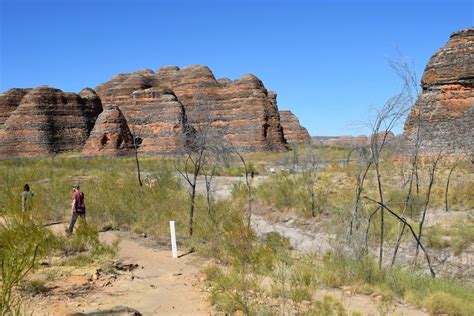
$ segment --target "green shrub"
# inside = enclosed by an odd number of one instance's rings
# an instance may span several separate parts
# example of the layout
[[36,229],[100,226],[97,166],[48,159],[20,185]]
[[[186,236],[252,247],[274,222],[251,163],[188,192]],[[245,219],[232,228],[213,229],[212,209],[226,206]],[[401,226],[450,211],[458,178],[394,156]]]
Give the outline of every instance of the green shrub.
[[210,297],[212,304],[216,305],[218,310],[227,313],[233,313],[240,310],[246,315],[257,315],[254,310],[255,305],[254,297],[252,297],[252,293],[257,293],[261,290],[258,285],[259,283],[257,279],[252,275],[244,272],[237,267],[234,266],[228,269],[213,268],[212,272],[209,276],[209,280],[211,284],[210,293]]
[[23,222],[15,218],[11,220],[4,218],[0,222],[0,265],[1,269],[0,296],[0,315],[19,314],[21,309],[21,298],[15,290],[15,289],[35,267],[38,261],[48,253],[53,243],[54,237],[50,232],[43,228],[36,225],[30,221]]
[[463,222],[457,223],[447,227],[443,227],[439,225],[435,225],[426,229],[426,239],[429,246],[434,249],[442,249],[450,247],[452,248],[454,255],[458,255],[465,249],[474,243],[474,217],[471,216]]
[[32,280],[28,280],[22,284],[21,289],[24,293],[35,296],[35,295],[47,293],[49,290],[47,286],[46,287],[46,282],[45,280],[37,279],[30,279]]
[[473,301],[464,301],[462,298],[456,297],[450,294],[442,292],[435,292],[430,294],[424,299],[423,304],[426,308],[430,315],[438,315],[442,314],[453,315],[463,315],[467,316],[470,315],[474,315],[474,305]]
[[277,232],[270,232],[265,234],[263,242],[265,247],[266,247],[270,248],[273,252],[277,252],[282,251],[291,250],[292,248],[290,244],[289,240],[287,237],[283,236]]
[[[405,299],[415,305],[428,308],[428,303],[424,300],[432,293],[439,293],[450,297],[454,297],[464,302],[469,302],[474,301],[474,288],[471,284],[460,281],[448,279],[441,277],[434,278],[422,272],[411,269],[393,268],[384,270],[380,270],[374,260],[367,258],[360,260],[355,260],[340,254],[327,253],[324,257],[321,264],[317,268],[317,278],[326,285],[332,287],[338,287],[342,285],[364,285],[366,289],[370,287],[371,289],[376,288],[384,293],[384,297],[390,298],[394,294]],[[454,305],[458,301],[452,301]]]
[[340,301],[329,295],[327,295],[321,300],[316,302],[312,305],[314,305],[311,309],[304,313],[304,315],[309,316],[346,316],[347,313],[344,307]]

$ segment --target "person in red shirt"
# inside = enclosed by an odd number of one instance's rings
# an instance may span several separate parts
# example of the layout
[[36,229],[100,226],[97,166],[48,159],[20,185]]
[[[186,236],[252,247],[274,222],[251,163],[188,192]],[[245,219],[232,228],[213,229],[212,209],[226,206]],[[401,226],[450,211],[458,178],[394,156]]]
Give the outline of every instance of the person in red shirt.
[[69,227],[66,232],[70,235],[73,231],[76,222],[78,217],[81,217],[84,221],[85,225],[86,223],[86,209],[84,201],[84,193],[80,191],[80,188],[79,184],[77,184],[73,186],[72,202],[71,209],[71,213],[72,215]]

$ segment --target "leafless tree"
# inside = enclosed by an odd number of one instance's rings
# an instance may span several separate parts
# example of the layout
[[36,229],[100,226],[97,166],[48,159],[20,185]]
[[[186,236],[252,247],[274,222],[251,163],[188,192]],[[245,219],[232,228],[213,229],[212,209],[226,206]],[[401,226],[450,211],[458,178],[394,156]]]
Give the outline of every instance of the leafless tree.
[[[421,122],[420,115],[417,116],[416,133],[415,139],[413,142],[413,153],[411,159],[411,168],[409,172],[408,178],[405,182],[405,187],[408,186],[406,197],[405,197],[403,210],[401,213],[401,217],[404,217],[408,209],[412,210],[413,191],[413,186],[415,181],[416,189],[416,193],[418,197],[419,191],[418,162],[419,158],[418,157],[421,144]],[[391,265],[393,266],[395,263],[398,251],[407,225],[403,223],[402,227],[399,231],[392,258]],[[412,215],[412,211],[410,212]]]
[[473,163],[474,165],[474,152],[473,148],[467,145],[464,145],[463,148],[463,150],[465,154],[468,158],[472,165]]
[[133,146],[135,162],[136,169],[138,182],[141,188],[142,186],[143,188],[143,182],[141,178],[141,172],[140,163],[138,155],[139,153],[139,149],[142,144],[143,140],[143,133],[148,120],[145,116],[145,118],[135,119],[131,125],[130,126],[130,131],[132,135]]
[[[352,236],[354,232],[354,228],[358,229],[359,223],[359,211],[361,200],[361,196],[364,189],[364,185],[369,171],[373,163],[370,157],[370,153],[369,149],[365,145],[361,145],[357,147],[358,159],[356,160],[357,168],[356,175],[355,204],[351,216],[350,224],[349,235]],[[368,226],[370,228],[370,222]],[[373,217],[371,215],[370,219]]]
[[[197,182],[199,175],[206,174],[207,169],[211,170],[210,175],[205,175],[206,187],[206,195],[209,203],[211,203],[211,187],[212,179],[215,174],[216,167],[210,162],[216,159],[217,154],[222,154],[223,133],[217,127],[213,127],[208,119],[195,127],[188,126],[184,128],[184,131],[179,134],[178,141],[178,146],[175,157],[174,162],[175,169],[190,187],[189,232],[189,236],[193,236],[193,227],[194,215],[196,207],[197,186]],[[208,203],[208,213],[212,212]]]
[[305,186],[310,196],[311,212],[312,217],[316,217],[316,194],[315,187],[317,182],[318,170],[320,163],[320,157],[315,148],[311,148],[310,150],[306,152],[302,158],[303,162],[303,166],[304,170],[302,175]]
[[216,164],[213,164],[208,167],[209,168],[205,167],[203,168],[204,172],[204,176],[206,193],[207,208],[208,214],[212,219],[213,217],[212,206],[213,202],[212,193],[212,182],[216,174],[217,166]]
[[188,230],[190,238],[193,234],[193,223],[196,204],[196,193],[198,176],[201,172],[203,167],[208,163],[209,155],[207,145],[209,129],[200,128],[199,131],[193,128],[185,131],[179,135],[178,147],[176,151],[176,155],[174,161],[175,170],[177,171],[190,187],[190,193],[189,226]]
[[235,147],[233,143],[229,140],[229,143],[233,151],[238,157],[242,164],[244,168],[245,174],[245,182],[247,190],[247,226],[249,230],[251,226],[252,210],[252,183],[251,179],[253,174],[253,171],[251,171],[242,153]]
[[372,202],[377,204],[382,208],[386,210],[397,219],[406,225],[409,229],[411,233],[417,244],[417,247],[420,247],[424,253],[430,272],[433,278],[437,275],[436,274],[434,270],[429,256],[425,248],[418,237],[413,228],[412,225],[409,224],[406,219],[400,216],[395,212],[390,209],[387,205],[384,205],[378,201],[375,200],[368,197],[364,196],[364,198]]
[[[422,215],[418,226],[418,239],[421,240],[422,236],[423,228],[430,199],[432,191],[432,188],[435,180],[437,168],[438,164],[442,157],[442,151],[440,151],[434,160],[429,170],[428,180],[428,184],[423,207]],[[419,246],[417,243],[415,258],[415,262],[419,252]]]
[[444,198],[445,196],[445,211],[447,212],[449,211],[448,198],[448,193],[450,184],[450,180],[453,173],[456,167],[457,167],[464,157],[457,156],[449,171],[446,184]]
[[379,250],[379,267],[382,267],[384,243],[384,204],[385,206],[381,169],[380,171],[381,154],[387,143],[387,137],[391,134],[391,130],[396,126],[405,115],[408,109],[404,100],[404,91],[389,100],[380,111],[377,112],[375,121],[372,127],[371,142],[371,159],[375,168],[377,183],[377,188],[380,205],[380,227]]
[[210,156],[207,162],[202,169],[204,176],[205,183],[206,195],[207,208],[208,214],[213,221],[214,219],[212,205],[213,207],[213,195],[212,184],[215,176],[216,176],[218,168],[231,160],[232,150],[227,142],[224,137],[225,133],[221,130],[216,134],[214,131],[212,142],[208,148]]
[[407,59],[402,57],[396,60],[389,60],[389,63],[392,68],[402,80],[403,86],[400,92],[388,100],[381,109],[375,112],[375,118],[369,125],[371,130],[370,141],[367,152],[360,151],[364,164],[356,176],[357,183],[355,205],[351,216],[350,231],[352,237],[354,230],[354,224],[358,223],[359,211],[362,193],[364,190],[364,184],[370,170],[373,168],[375,172],[377,186],[378,204],[378,208],[370,213],[368,220],[368,224],[366,232],[366,247],[368,247],[368,235],[373,217],[380,211],[379,257],[378,263],[380,268],[382,267],[384,246],[385,212],[385,207],[384,190],[381,170],[382,154],[387,146],[392,134],[392,130],[401,122],[413,105],[416,98],[414,91],[416,91],[417,81],[415,73],[411,64]]

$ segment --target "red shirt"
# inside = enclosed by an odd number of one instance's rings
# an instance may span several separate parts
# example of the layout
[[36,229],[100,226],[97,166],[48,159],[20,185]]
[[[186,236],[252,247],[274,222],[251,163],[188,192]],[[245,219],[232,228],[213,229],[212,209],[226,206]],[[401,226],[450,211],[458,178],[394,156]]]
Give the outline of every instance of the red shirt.
[[74,210],[77,212],[85,212],[84,195],[84,193],[80,191],[75,191],[72,196],[74,203]]

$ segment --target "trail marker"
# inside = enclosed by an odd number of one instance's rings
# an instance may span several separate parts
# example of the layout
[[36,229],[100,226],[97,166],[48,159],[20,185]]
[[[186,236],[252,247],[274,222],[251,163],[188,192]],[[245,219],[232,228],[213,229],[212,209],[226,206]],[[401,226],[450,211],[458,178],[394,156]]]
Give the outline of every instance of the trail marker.
[[178,257],[177,252],[176,240],[175,225],[175,221],[170,221],[170,226],[171,240],[172,252],[172,256],[173,258],[177,258]]

